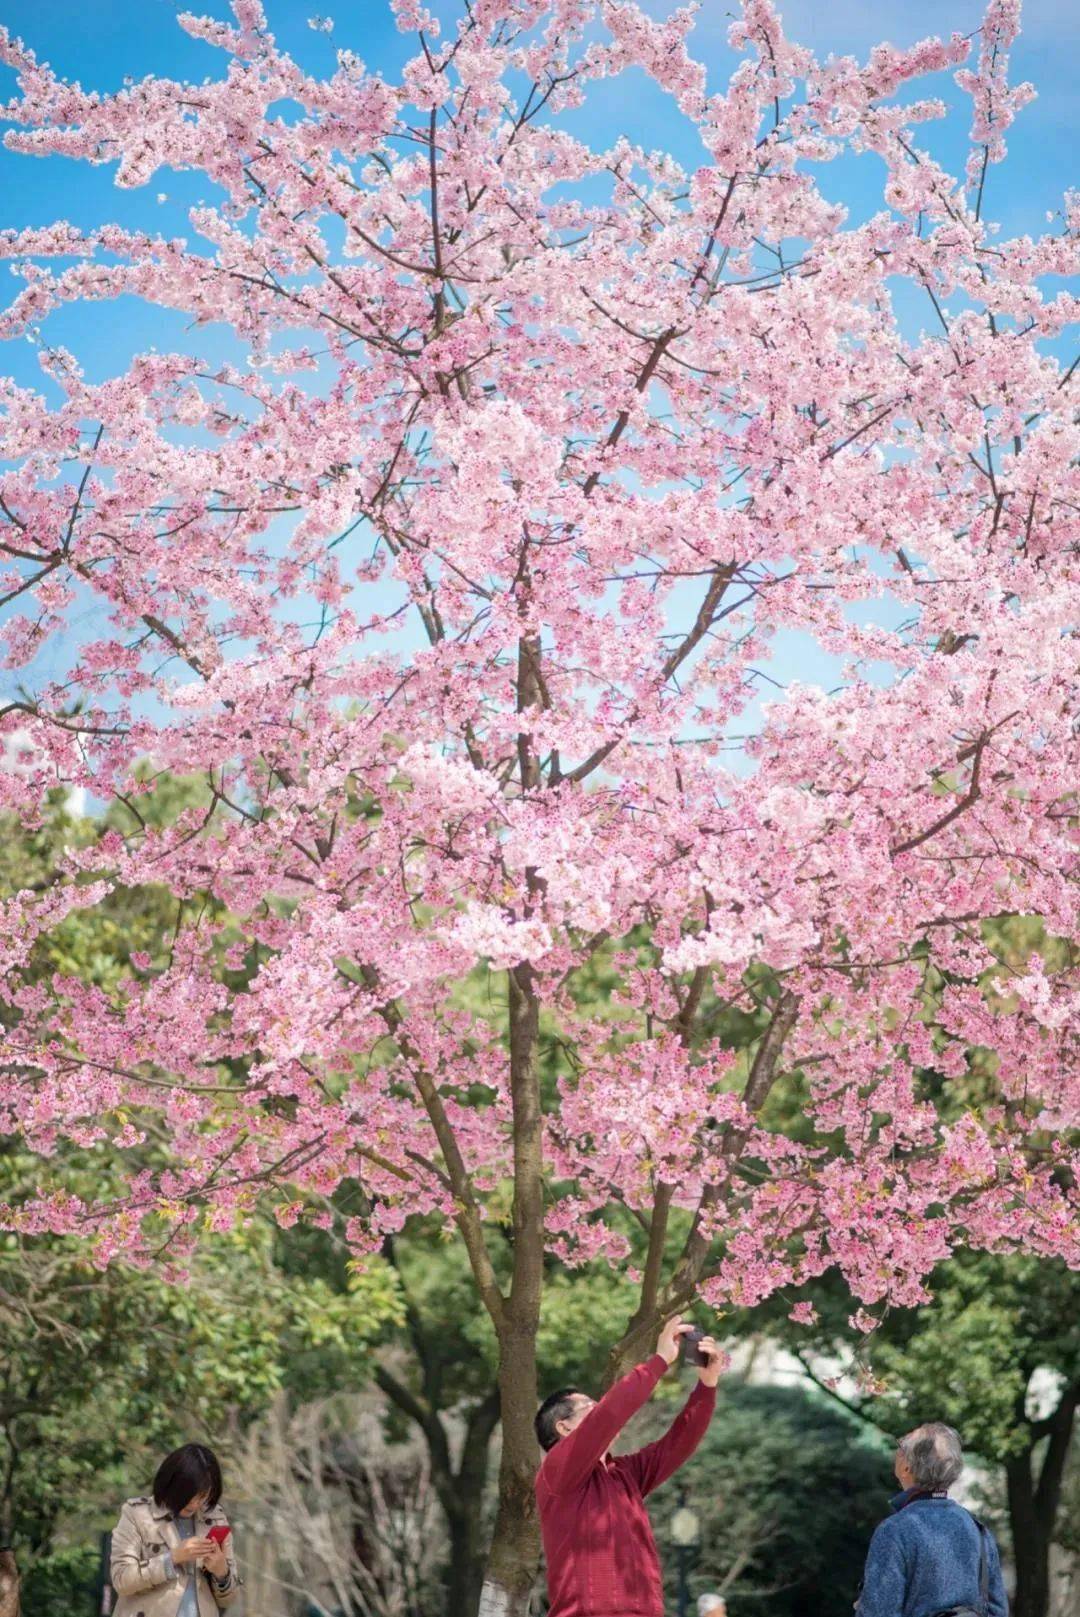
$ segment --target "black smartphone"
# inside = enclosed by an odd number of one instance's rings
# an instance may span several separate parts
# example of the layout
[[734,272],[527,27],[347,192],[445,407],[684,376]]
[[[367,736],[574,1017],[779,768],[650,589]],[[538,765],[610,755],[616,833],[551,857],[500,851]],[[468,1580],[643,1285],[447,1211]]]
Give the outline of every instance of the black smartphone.
[[695,1327],[680,1337],[680,1355],[683,1363],[697,1367],[706,1367],[710,1361],[708,1355],[700,1349],[699,1344],[707,1333],[701,1328]]

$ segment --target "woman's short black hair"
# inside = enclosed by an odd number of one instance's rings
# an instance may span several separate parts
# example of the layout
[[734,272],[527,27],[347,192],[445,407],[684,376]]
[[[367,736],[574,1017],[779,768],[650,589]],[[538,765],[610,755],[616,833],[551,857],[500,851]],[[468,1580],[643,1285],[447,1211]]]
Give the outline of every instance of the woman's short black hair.
[[154,1479],[153,1494],[155,1502],[177,1515],[196,1497],[204,1494],[206,1508],[212,1508],[219,1502],[223,1487],[220,1465],[212,1450],[198,1443],[189,1443],[169,1454],[161,1463]]

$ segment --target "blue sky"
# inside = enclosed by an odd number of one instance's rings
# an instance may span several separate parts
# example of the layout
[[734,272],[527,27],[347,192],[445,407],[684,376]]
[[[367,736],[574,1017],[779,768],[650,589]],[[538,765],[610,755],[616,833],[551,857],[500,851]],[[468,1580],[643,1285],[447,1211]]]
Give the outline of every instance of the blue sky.
[[[1010,159],[990,174],[985,214],[1000,222],[1002,235],[1040,232],[1068,185],[1075,184],[1076,71],[1080,65],[1080,3],[1076,0],[1027,0],[1023,34],[1015,49],[1011,78],[1035,81],[1040,97],[1022,112],[1009,137]],[[59,73],[103,92],[149,74],[195,80],[219,76],[227,60],[222,53],[192,39],[177,26],[174,0],[101,0],[91,12],[78,0],[6,0],[3,21]],[[214,201],[214,187],[199,175],[160,173],[141,190],[116,189],[111,165],[96,167],[59,158],[31,159],[0,149],[0,227],[46,224],[62,217],[87,228],[112,220],[125,226],[191,235],[185,212],[193,203]],[[980,23],[983,0],[789,0],[780,7],[790,34],[823,57],[833,52],[863,56],[882,38],[903,46],[936,31],[969,33]],[[335,49],[345,46],[392,79],[412,49],[412,40],[398,33],[384,0],[267,0],[269,20],[280,42],[314,73],[333,70]],[[219,357],[230,349],[224,333],[185,333],[182,316],[125,301],[62,310],[48,321],[46,336],[74,351],[92,381],[120,373],[134,353],[150,347],[187,349]],[[574,132],[603,147],[623,132],[646,148],[666,147],[691,166],[702,160],[696,140],[663,94],[639,72],[597,86],[586,107],[567,119]],[[871,157],[846,157],[820,171],[824,188],[859,218],[880,207],[881,165]],[[916,93],[938,93],[955,103],[958,111],[943,123],[921,128],[920,137],[954,174],[963,171],[971,106],[945,75]],[[735,60],[725,41],[733,7],[724,0],[705,0],[691,46],[709,68],[711,89],[721,89]],[[837,670],[801,635],[780,644],[771,673],[782,681],[796,674],[831,684]],[[0,371],[36,386],[43,385],[36,354],[28,342],[13,342],[0,349]],[[316,10],[333,15],[336,27],[329,37],[307,26]],[[14,75],[0,68],[0,98],[14,91]],[[433,9],[446,19],[459,9],[449,0],[434,0]],[[227,17],[224,0],[189,7]],[[645,0],[654,15],[669,9],[657,0]],[[0,301],[13,296],[20,283],[11,280]],[[11,674],[2,674],[0,688],[10,687]]]
[[[1075,0],[1026,0],[1024,33],[1015,49],[1013,77],[1033,80],[1040,98],[1025,110],[1010,135],[1010,159],[991,174],[986,210],[1007,234],[1039,231],[1068,184],[1075,184],[1076,79],[1080,61],[1080,4]],[[198,81],[221,73],[226,57],[178,28],[174,0],[103,0],[90,12],[77,0],[6,0],[3,21],[59,73],[93,89],[110,90],[151,73]],[[144,188],[123,191],[113,185],[113,165],[92,166],[59,158],[35,159],[0,150],[0,227],[46,224],[60,217],[87,227],[105,222],[189,234],[185,211],[193,202],[214,200],[214,189],[199,175],[160,173]],[[983,0],[789,0],[781,7],[789,32],[823,56],[832,51],[863,55],[881,38],[904,45],[935,31],[967,33],[979,25]],[[332,70],[337,46],[353,48],[369,66],[393,77],[411,50],[411,40],[397,32],[385,0],[350,1],[268,0],[268,16],[280,42],[311,70]],[[602,146],[624,131],[646,148],[666,147],[691,164],[700,161],[700,149],[669,101],[640,73],[595,86],[586,108],[568,118],[577,133]],[[73,348],[93,380],[120,370],[126,356],[151,343],[163,348],[183,326],[178,317],[124,303],[59,314],[48,334]],[[844,159],[822,171],[825,188],[859,216],[880,205],[880,168],[875,158]],[[733,8],[723,0],[705,0],[694,36],[694,50],[709,66],[712,88],[721,88],[735,59],[724,38]],[[939,89],[959,103],[959,114],[929,130],[930,145],[955,173],[963,170],[969,106],[943,75]],[[28,381],[40,376],[34,355],[12,344],[0,357],[0,369]],[[333,37],[313,32],[306,20],[319,9],[335,17]],[[190,9],[229,15],[221,0],[207,6],[195,0]],[[14,89],[13,74],[0,68],[0,95]],[[439,0],[433,9],[452,16],[458,7]],[[649,8],[659,15],[667,6],[648,0]]]

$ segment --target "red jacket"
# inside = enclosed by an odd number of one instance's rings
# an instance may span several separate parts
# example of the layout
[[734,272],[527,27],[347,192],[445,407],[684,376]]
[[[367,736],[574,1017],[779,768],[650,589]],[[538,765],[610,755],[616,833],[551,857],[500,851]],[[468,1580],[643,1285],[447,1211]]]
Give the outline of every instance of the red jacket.
[[537,1477],[536,1492],[547,1567],[550,1606],[548,1617],[663,1617],[664,1608],[659,1560],[644,1499],[691,1456],[706,1431],[715,1405],[715,1390],[698,1383],[673,1425],[661,1439],[633,1453],[611,1458],[608,1448],[626,1422],[646,1402],[668,1367],[659,1353],[618,1380],[568,1437],[561,1438],[544,1458]]

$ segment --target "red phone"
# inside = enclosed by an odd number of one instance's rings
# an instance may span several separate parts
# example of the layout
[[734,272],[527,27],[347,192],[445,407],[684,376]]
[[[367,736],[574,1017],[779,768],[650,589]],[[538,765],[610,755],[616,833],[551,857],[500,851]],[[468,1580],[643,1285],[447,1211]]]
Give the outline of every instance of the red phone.
[[216,1525],[208,1528],[206,1536],[216,1544],[222,1546],[230,1534],[231,1528],[224,1525]]

